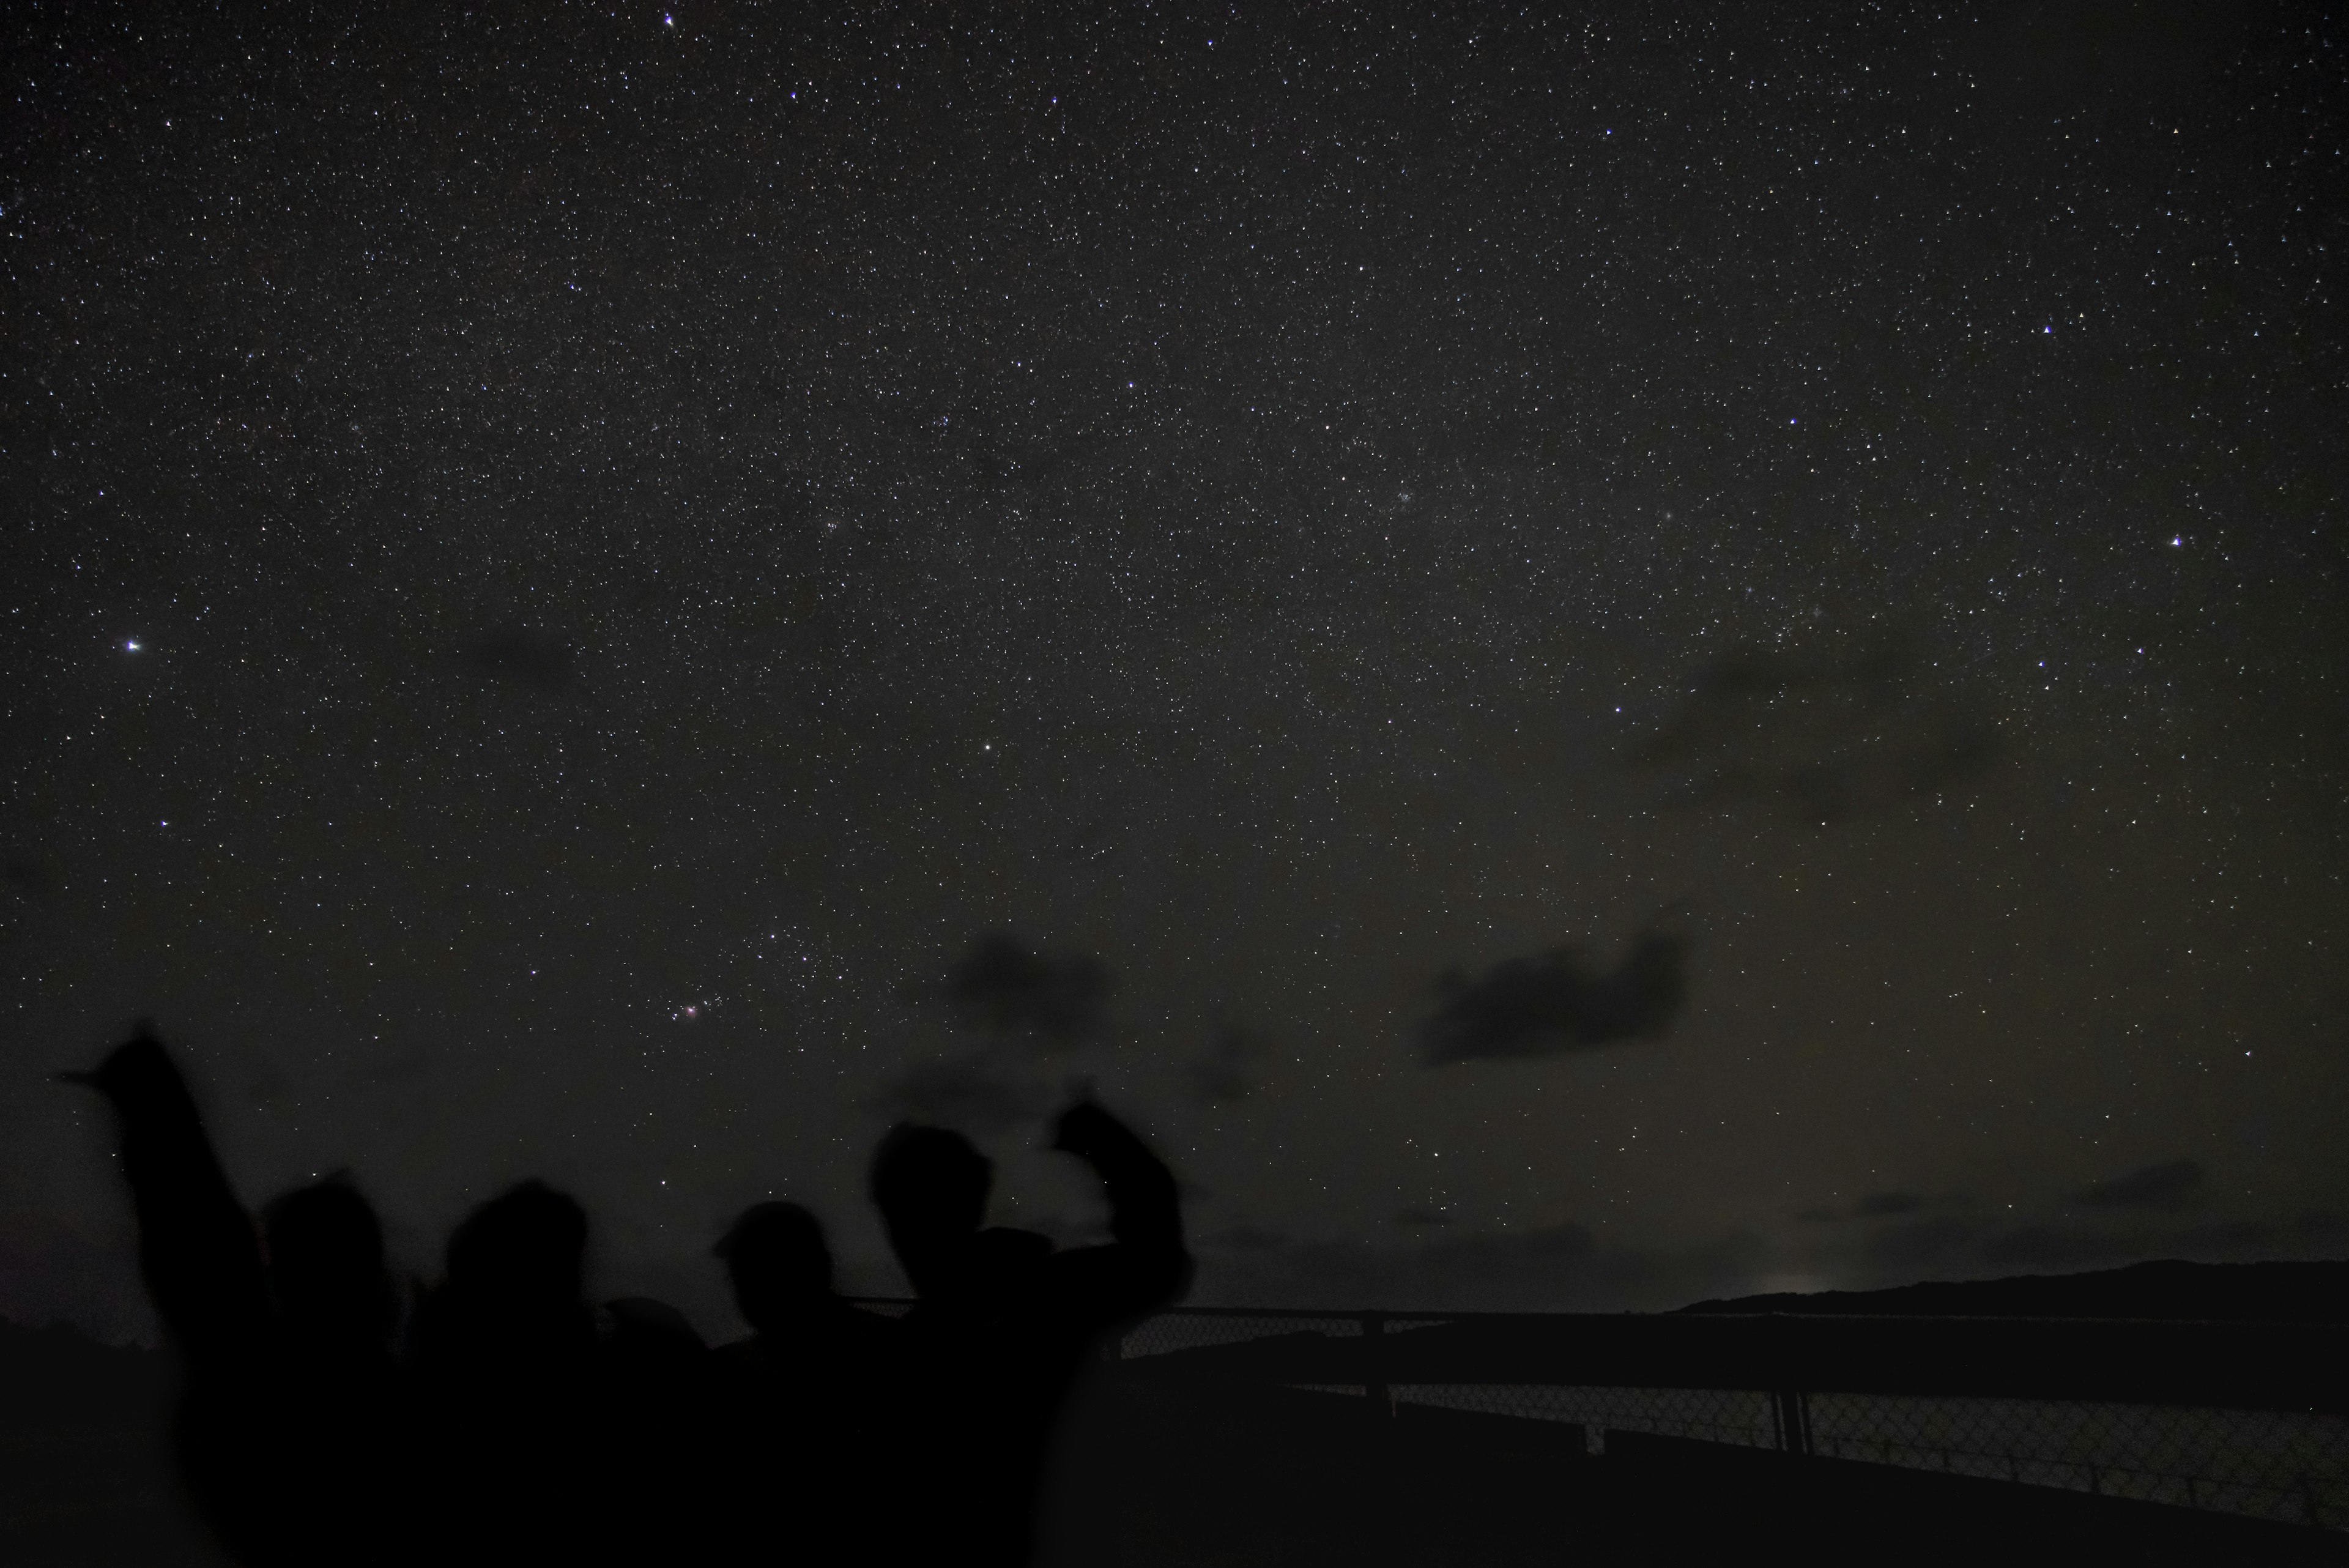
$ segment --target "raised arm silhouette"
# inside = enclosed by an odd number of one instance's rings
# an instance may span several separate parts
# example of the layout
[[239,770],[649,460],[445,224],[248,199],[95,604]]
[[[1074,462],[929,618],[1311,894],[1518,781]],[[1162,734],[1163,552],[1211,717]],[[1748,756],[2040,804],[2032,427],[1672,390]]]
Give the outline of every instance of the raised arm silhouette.
[[393,1506],[409,1446],[405,1408],[388,1345],[397,1315],[377,1215],[357,1189],[339,1179],[288,1193],[268,1209],[265,1243],[229,1184],[184,1079],[145,1024],[91,1073],[65,1075],[102,1093],[118,1113],[121,1158],[138,1220],[142,1272],[186,1375],[173,1437],[180,1467],[198,1508],[235,1558],[249,1564],[388,1563],[406,1558],[405,1513]]
[[1058,1251],[1045,1236],[982,1226],[993,1167],[960,1133],[902,1124],[885,1137],[872,1169],[872,1189],[894,1248],[920,1300],[905,1319],[920,1421],[909,1443],[916,1491],[895,1514],[912,1532],[908,1552],[926,1559],[1015,1568],[1031,1557],[1037,1490],[1054,1422],[1089,1353],[1109,1332],[1176,1298],[1188,1284],[1192,1264],[1184,1245],[1174,1178],[1128,1128],[1090,1101],[1071,1106],[1059,1119],[1052,1147],[1087,1160],[1104,1182],[1111,1203],[1112,1243]]

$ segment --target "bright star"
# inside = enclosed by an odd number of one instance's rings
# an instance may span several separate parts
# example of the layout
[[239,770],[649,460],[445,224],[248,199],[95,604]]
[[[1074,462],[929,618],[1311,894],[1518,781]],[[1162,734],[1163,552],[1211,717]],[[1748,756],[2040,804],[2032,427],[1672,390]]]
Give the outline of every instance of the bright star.
[[135,640],[127,640],[125,644],[126,650],[135,652],[140,650],[140,644]]

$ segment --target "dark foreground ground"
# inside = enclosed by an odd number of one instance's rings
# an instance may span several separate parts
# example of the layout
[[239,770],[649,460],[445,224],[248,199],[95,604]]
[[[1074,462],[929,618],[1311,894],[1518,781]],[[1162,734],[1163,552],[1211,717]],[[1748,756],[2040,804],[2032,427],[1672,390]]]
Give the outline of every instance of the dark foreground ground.
[[2349,1563],[2349,1538],[2334,1532],[2054,1490],[1669,1438],[1613,1435],[1602,1458],[1587,1456],[1580,1428],[1409,1406],[1386,1421],[1371,1420],[1361,1397],[1285,1390],[1203,1390],[1152,1376],[1145,1362],[1097,1386],[1073,1421],[1050,1521],[1052,1568],[1361,1564],[1560,1564],[1583,1562],[1704,1563],[1799,1553],[1814,1560],[1964,1564],[2049,1561],[2176,1563]]
[[[1072,1413],[1045,1523],[1049,1568],[1240,1568],[1244,1565],[1558,1564],[1593,1561],[1693,1563],[1796,1552],[1821,1559],[1978,1564],[2004,1559],[2149,1563],[2349,1563],[2349,1540],[2339,1534],[2075,1493],[1661,1438],[1611,1437],[1604,1457],[1587,1457],[1580,1428],[1405,1406],[1391,1419],[1374,1420],[1359,1397],[1216,1385],[1144,1361],[1105,1369]],[[187,1515],[163,1453],[161,1425],[170,1376],[160,1355],[107,1348],[66,1333],[0,1328],[0,1563],[9,1568],[222,1568],[223,1562]]]

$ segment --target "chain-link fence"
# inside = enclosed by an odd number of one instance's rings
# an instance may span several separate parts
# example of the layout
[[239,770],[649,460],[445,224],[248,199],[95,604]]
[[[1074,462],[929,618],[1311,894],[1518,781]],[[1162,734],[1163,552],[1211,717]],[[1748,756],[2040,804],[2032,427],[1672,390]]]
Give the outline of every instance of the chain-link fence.
[[[2147,1403],[1671,1387],[1595,1386],[1528,1383],[1289,1384],[1357,1397],[1377,1390],[1398,1402],[1582,1426],[1592,1452],[1603,1452],[1607,1432],[1636,1433],[1764,1449],[1795,1449],[1830,1458],[1995,1479],[2349,1530],[2349,1417],[2313,1411],[2232,1409]],[[1450,1318],[1178,1308],[1148,1319],[1125,1334],[1116,1352],[1130,1359],[1303,1334],[1340,1340],[1454,1322]]]
[[1835,1457],[1885,1462],[2349,1529],[2349,1418],[2318,1412],[2230,1410],[2150,1405],[1821,1394],[1807,1397],[1815,1452]]
[[1488,1414],[1578,1424],[1584,1427],[1591,1453],[1604,1452],[1605,1433],[1613,1430],[1774,1449],[1780,1446],[1771,1394],[1748,1391],[1574,1386],[1527,1385],[1404,1385],[1392,1390],[1398,1401]]

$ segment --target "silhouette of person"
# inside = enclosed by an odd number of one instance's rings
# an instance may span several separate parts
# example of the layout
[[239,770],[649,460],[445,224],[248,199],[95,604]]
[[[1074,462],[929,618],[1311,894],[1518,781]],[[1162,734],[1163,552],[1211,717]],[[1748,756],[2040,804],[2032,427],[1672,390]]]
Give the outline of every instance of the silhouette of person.
[[919,1556],[1016,1568],[1030,1559],[1037,1490],[1054,1422],[1090,1351],[1107,1332],[1174,1301],[1188,1285],[1193,1262],[1184,1246],[1174,1176],[1129,1129],[1096,1105],[1080,1100],[1059,1117],[1052,1147],[1087,1160],[1102,1180],[1111,1203],[1112,1244],[1058,1251],[1045,1236],[982,1225],[993,1174],[991,1164],[958,1132],[902,1124],[885,1137],[874,1163],[870,1185],[894,1249],[920,1299],[905,1321],[912,1376],[921,1398],[919,1484],[934,1501],[909,1547]]
[[433,1517],[430,1554],[481,1563],[596,1560],[613,1542],[602,1515],[605,1472],[615,1467],[596,1423],[604,1409],[597,1324],[582,1294],[587,1220],[577,1202],[537,1181],[526,1181],[481,1205],[457,1228],[447,1245],[445,1280],[419,1307],[413,1347],[429,1466],[427,1491]]
[[386,1264],[381,1222],[373,1209],[348,1179],[339,1176],[283,1195],[264,1210],[264,1248],[277,1322],[273,1429],[275,1480],[268,1510],[285,1536],[286,1560],[394,1563],[409,1558],[410,1510],[400,1501],[413,1440],[406,1390],[390,1345],[398,1318],[398,1299]]
[[290,1342],[311,1349],[322,1358],[390,1366],[389,1341],[398,1317],[398,1299],[386,1266],[382,1226],[373,1209],[344,1175],[285,1193],[264,1209],[264,1230],[269,1280],[281,1324]]
[[753,1334],[719,1350],[730,1530],[771,1535],[777,1518],[792,1518],[797,1552],[825,1562],[851,1554],[870,1559],[889,1531],[878,1521],[889,1457],[883,1441],[898,1421],[903,1397],[903,1331],[899,1323],[846,1303],[833,1289],[833,1262],[820,1220],[798,1204],[767,1201],[744,1210],[713,1249],[726,1264],[737,1305]]
[[265,1244],[229,1185],[185,1082],[145,1023],[92,1073],[64,1075],[104,1094],[118,1114],[122,1163],[138,1218],[142,1273],[187,1374],[173,1435],[181,1468],[195,1503],[232,1553],[245,1563],[387,1563],[404,1557],[405,1535],[389,1504],[406,1441],[398,1385],[388,1347],[397,1305],[384,1264],[380,1225],[362,1195],[340,1179],[289,1193],[269,1208]]
[[616,1563],[698,1562],[711,1556],[708,1536],[719,1523],[708,1501],[716,1482],[710,1468],[723,1457],[713,1451],[711,1353],[684,1314],[669,1304],[645,1298],[623,1298],[605,1304],[597,1464],[604,1478],[600,1509],[601,1549]]

